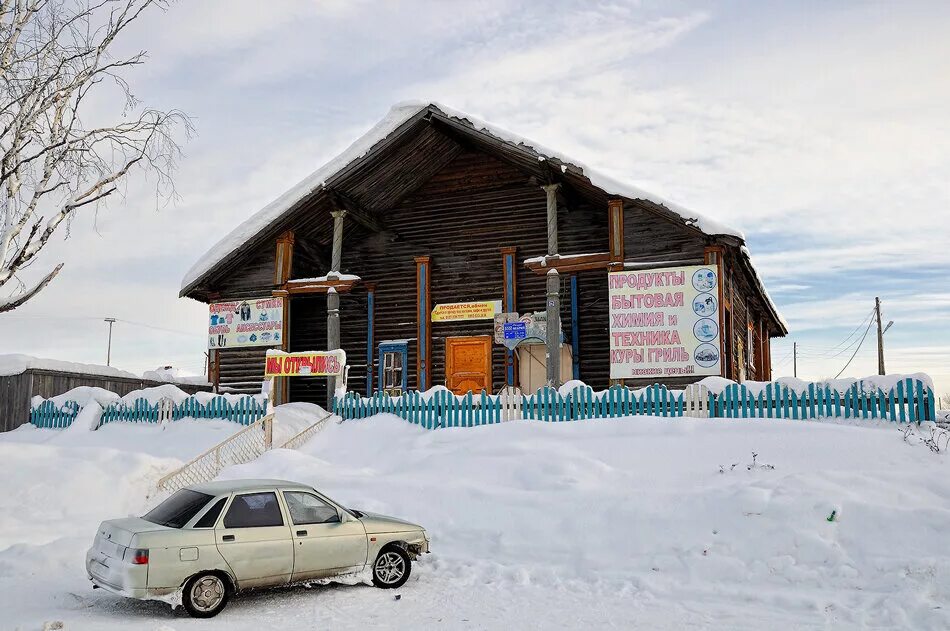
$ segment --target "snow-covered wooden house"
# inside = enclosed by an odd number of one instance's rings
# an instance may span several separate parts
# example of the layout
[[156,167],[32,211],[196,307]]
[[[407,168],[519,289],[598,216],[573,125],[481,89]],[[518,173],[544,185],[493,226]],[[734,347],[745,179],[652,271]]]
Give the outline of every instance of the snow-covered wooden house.
[[[684,384],[712,373],[740,380],[770,378],[770,339],[788,332],[755,271],[741,233],[633,187],[613,181],[564,156],[471,117],[436,104],[415,103],[399,105],[343,153],[237,227],[196,263],[183,280],[181,295],[209,303],[280,298],[281,311],[279,327],[266,342],[285,351],[324,350],[333,345],[337,301],[340,345],[346,351],[351,391],[423,389],[442,384],[455,391],[496,391],[508,383],[531,389],[545,382],[547,329],[560,341],[558,380],[579,379],[599,389],[612,382]],[[217,340],[211,335],[211,381],[236,392],[259,390],[264,368],[265,340]],[[297,377],[281,387],[283,400],[326,402],[326,379]]]

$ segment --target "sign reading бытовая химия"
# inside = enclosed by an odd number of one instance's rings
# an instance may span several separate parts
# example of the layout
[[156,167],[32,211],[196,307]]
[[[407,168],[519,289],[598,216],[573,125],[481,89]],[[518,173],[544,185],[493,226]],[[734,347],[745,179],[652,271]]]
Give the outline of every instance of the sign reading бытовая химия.
[[609,288],[610,348],[610,375],[612,379],[669,376],[721,375],[720,330],[718,272],[716,266],[684,266],[625,272],[613,272],[608,275]]

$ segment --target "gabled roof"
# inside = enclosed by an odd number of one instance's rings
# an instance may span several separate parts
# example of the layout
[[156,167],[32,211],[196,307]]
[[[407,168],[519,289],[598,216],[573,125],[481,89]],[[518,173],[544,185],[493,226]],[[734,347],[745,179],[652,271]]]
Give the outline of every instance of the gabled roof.
[[[346,178],[388,145],[418,123],[427,121],[441,125],[444,129],[463,135],[488,149],[500,149],[527,168],[537,169],[539,165],[560,169],[562,177],[573,185],[599,194],[644,202],[654,212],[710,236],[725,236],[744,249],[744,236],[742,232],[633,186],[620,182],[546,147],[508,131],[437,103],[406,102],[395,105],[383,119],[341,153],[242,223],[216,244],[196,262],[183,278],[180,295],[187,295],[209,276],[216,267],[244,245],[265,235],[303,204],[316,198]],[[787,333],[787,327],[768,295],[745,249],[742,258],[776,321]]]

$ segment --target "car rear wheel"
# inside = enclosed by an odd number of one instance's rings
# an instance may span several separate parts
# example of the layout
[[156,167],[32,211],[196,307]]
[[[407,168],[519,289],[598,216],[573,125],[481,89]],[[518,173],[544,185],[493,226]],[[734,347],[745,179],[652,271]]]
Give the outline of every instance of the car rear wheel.
[[409,578],[411,571],[411,560],[409,554],[399,546],[391,545],[380,551],[373,566],[373,582],[376,587],[390,589],[401,587]]
[[229,587],[225,579],[217,573],[209,572],[196,575],[187,581],[183,590],[182,601],[184,607],[192,617],[201,618],[209,618],[218,614],[226,606],[229,595]]

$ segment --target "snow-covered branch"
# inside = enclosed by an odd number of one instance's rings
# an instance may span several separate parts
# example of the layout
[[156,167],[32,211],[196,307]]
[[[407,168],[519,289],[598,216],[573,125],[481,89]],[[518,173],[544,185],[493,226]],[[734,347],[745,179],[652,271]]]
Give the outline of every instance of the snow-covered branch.
[[[141,109],[122,73],[145,62],[144,51],[116,59],[107,50],[117,36],[151,7],[165,8],[165,0],[0,0],[0,312],[19,306],[41,291],[57,274],[61,265],[27,289],[20,281],[18,291],[4,300],[2,288],[33,262],[60,225],[81,208],[99,203],[121,190],[129,173],[137,167],[154,177],[159,197],[175,196],[171,176],[180,152],[174,133],[191,134],[191,123],[182,112]],[[86,127],[82,118],[91,116],[84,105],[91,92],[113,98],[122,117],[116,122]]]

